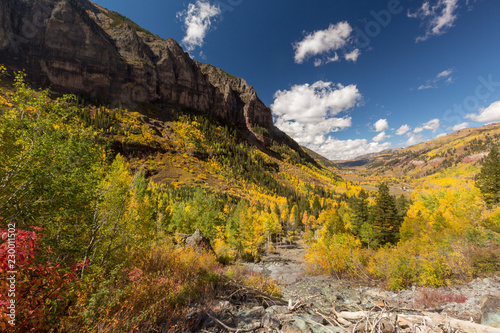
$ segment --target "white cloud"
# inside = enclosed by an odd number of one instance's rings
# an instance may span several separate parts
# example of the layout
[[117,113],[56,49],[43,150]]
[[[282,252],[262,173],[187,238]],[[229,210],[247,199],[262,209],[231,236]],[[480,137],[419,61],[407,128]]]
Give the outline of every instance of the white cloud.
[[355,106],[362,96],[355,85],[344,86],[340,84],[334,84],[331,82],[316,81],[314,84],[294,85],[290,90],[278,91],[274,94],[274,102],[271,106],[273,113],[287,121],[291,120],[303,123],[316,124],[325,121],[326,119]]
[[436,118],[429,121],[414,129],[413,133],[420,133],[424,130],[432,130],[434,133],[440,126],[440,120]]
[[314,144],[308,145],[308,148],[332,160],[344,160],[351,159],[366,154],[379,152],[392,147],[390,142],[379,143],[377,142],[369,142],[365,139],[343,140],[338,140],[334,138],[330,137],[321,145]]
[[381,132],[376,136],[373,138],[372,137],[372,141],[376,142],[380,142],[385,140],[391,137],[387,135],[386,134],[383,130],[383,132]]
[[410,125],[409,127],[406,123],[405,125],[403,125],[397,130],[395,134],[398,135],[403,135],[410,131],[411,130]]
[[344,55],[346,60],[356,62],[358,58],[361,54],[360,50],[358,49],[356,49],[351,52]]
[[408,138],[408,139],[405,144],[408,146],[414,145],[421,142],[425,141],[425,138],[420,134],[414,135],[416,134],[410,133],[407,134]]
[[316,144],[320,145],[326,143],[326,136],[330,133],[337,132],[341,130],[352,126],[351,117],[335,118],[337,117],[325,119],[323,122],[314,124],[295,121],[286,121],[281,117],[276,119],[275,125],[290,136],[301,145]]
[[202,46],[207,32],[210,28],[212,24],[212,20],[222,14],[219,6],[211,5],[207,0],[197,0],[195,4],[189,4],[186,10],[177,13],[177,18],[182,19],[186,30],[186,34],[182,41],[188,51],[193,51],[196,47],[200,47]]
[[441,72],[437,75],[437,78],[446,78],[453,74],[453,69],[449,69],[445,70]]
[[314,60],[314,66],[316,67],[333,62],[341,61],[340,60],[340,58],[336,52],[333,57],[326,57],[326,59],[322,59],[318,58]]
[[447,135],[447,133],[442,133],[436,136],[436,138],[438,138],[443,137]]
[[[296,63],[300,64],[309,58],[317,56],[323,56],[314,60],[314,66],[318,66],[333,62],[339,61],[340,57],[336,51],[343,49],[348,44],[350,49],[352,45],[352,28],[348,22],[344,21],[336,24],[330,24],[328,28],[324,30],[319,30],[308,34],[299,42],[297,42],[293,45],[295,52],[294,58]],[[344,52],[344,58],[349,61],[356,62],[361,53],[359,49],[355,48],[349,52]],[[330,54],[334,52],[333,56]]]
[[425,41],[430,37],[440,35],[444,33],[455,24],[454,23],[457,18],[458,0],[436,0],[433,5],[430,1],[424,1],[423,6],[414,13],[408,12],[408,17],[421,19],[426,28],[425,35],[416,38],[416,42]]
[[330,159],[346,159],[355,157],[365,153],[378,151],[388,148],[390,144],[367,143],[367,140],[350,140],[344,141],[333,138],[331,134],[352,126],[352,120],[350,116],[338,117],[337,115],[354,107],[361,100],[362,96],[355,85],[345,86],[328,82],[319,81],[312,84],[296,85],[289,90],[277,91],[274,96],[274,102],[271,106],[275,119],[275,125],[290,136],[300,144],[309,148]]
[[389,127],[388,123],[386,119],[379,119],[376,123],[375,121],[374,127],[376,131],[377,132],[381,132],[387,130]]
[[500,121],[500,101],[496,101],[486,108],[482,108],[480,109],[478,114],[470,114],[466,115],[466,118],[468,118],[478,122],[489,123],[496,122]]
[[426,85],[422,85],[418,87],[418,90],[422,90],[426,89],[437,88],[437,87],[431,84],[424,84]]
[[454,71],[453,69],[447,69],[437,74],[435,78],[426,81],[426,83],[418,87],[418,90],[422,90],[426,89],[437,88],[440,82],[452,83],[454,81],[454,77],[451,75],[455,72]]
[[451,129],[454,131],[456,131],[464,129],[468,127],[469,127],[469,123],[467,122],[463,122],[463,123],[456,125]]
[[348,24],[350,23],[344,21],[337,24],[330,24],[329,29],[316,31],[305,36],[303,40],[294,45],[295,53],[295,62],[300,64],[309,57],[312,56],[338,50],[344,46],[349,38],[353,28]]

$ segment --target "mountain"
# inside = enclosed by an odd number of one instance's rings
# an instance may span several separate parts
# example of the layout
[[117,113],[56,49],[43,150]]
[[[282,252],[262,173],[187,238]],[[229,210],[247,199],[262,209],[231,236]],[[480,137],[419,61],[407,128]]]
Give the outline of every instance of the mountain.
[[300,147],[307,153],[307,154],[313,158],[321,165],[326,168],[333,169],[333,170],[337,169],[336,163],[319,154],[308,148],[303,146]]
[[164,40],[139,26],[125,17],[86,0],[25,1],[3,0],[0,4],[0,58],[2,63],[12,69],[25,70],[31,83],[37,86],[50,87],[53,92],[72,93],[92,98],[114,102],[118,101],[132,105],[152,103],[165,106],[194,109],[223,119],[244,130],[251,130],[256,125],[271,131],[274,127],[270,109],[261,102],[254,89],[242,79],[234,77],[212,66],[196,62],[172,39]]
[[384,151],[378,154],[372,154],[359,157],[353,160],[345,161],[336,161],[336,165],[344,169],[355,168],[367,170],[382,176],[402,176],[404,175],[418,178],[435,173],[453,166],[459,166],[476,165],[482,158],[486,156],[492,145],[498,145],[500,141],[500,123],[495,123],[476,128],[468,128],[456,131],[448,135],[424,142],[402,149],[391,151]]
[[371,153],[362,155],[350,160],[339,160],[333,161],[336,165],[342,168],[357,167],[361,167],[367,164],[372,163],[377,160],[393,154],[400,150],[402,148],[396,148],[392,149],[387,149],[377,153]]

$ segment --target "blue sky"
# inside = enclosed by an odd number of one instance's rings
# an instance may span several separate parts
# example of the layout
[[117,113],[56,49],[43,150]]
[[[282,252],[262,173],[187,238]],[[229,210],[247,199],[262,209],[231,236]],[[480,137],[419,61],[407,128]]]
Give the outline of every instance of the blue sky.
[[262,101],[272,109],[276,125],[300,143],[331,159],[347,159],[388,148],[404,147],[467,127],[479,126],[500,120],[500,1],[496,0],[316,0],[312,1],[218,0],[95,0],[98,4],[121,13],[160,37],[176,39],[197,61],[210,63],[244,79],[255,88]]

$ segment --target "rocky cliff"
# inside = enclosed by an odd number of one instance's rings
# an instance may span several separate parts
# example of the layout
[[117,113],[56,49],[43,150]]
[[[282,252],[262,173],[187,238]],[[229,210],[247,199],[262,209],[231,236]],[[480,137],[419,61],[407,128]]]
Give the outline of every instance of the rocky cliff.
[[226,119],[240,128],[249,129],[255,124],[268,129],[273,127],[271,111],[259,99],[254,89],[242,79],[236,78],[212,66],[196,62],[172,39],[164,40],[140,27],[120,14],[110,11],[86,0],[1,0],[0,5],[0,62],[16,69],[25,69],[32,83],[46,87],[58,92],[69,92],[94,97],[121,101],[129,104],[152,103],[193,109]]

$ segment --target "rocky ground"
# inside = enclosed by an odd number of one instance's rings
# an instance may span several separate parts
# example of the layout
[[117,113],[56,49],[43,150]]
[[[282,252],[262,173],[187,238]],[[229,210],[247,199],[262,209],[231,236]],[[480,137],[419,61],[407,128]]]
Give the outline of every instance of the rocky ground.
[[[260,262],[247,264],[248,269],[268,276],[279,282],[282,288],[283,301],[267,299],[259,295],[249,298],[250,302],[234,302],[230,299],[220,301],[211,311],[201,313],[205,319],[198,332],[310,332],[315,333],[334,332],[472,332],[474,328],[460,326],[472,322],[481,323],[481,300],[485,295],[500,295],[500,276],[475,280],[465,285],[434,289],[414,288],[398,292],[393,292],[381,289],[374,281],[353,281],[339,280],[329,276],[307,276],[307,267],[303,260],[305,249],[299,244],[277,246],[277,253],[265,255]],[[454,327],[449,322],[443,323],[443,318],[454,318],[464,320],[458,323],[461,329]],[[491,327],[494,332],[500,332]]]

